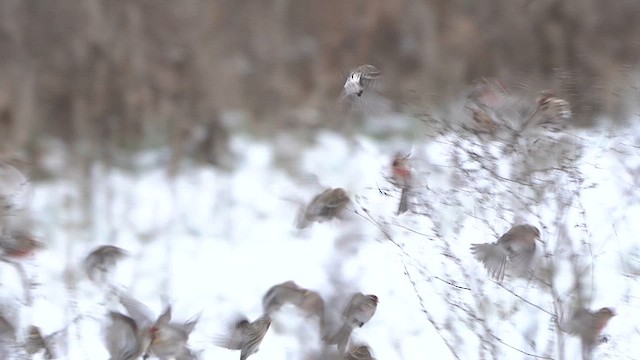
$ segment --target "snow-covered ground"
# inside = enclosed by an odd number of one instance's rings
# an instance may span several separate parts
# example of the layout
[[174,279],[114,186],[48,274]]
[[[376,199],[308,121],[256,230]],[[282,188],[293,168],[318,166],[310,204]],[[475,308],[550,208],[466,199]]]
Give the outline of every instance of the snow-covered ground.
[[[640,215],[640,125],[624,134],[608,135],[602,131],[577,134],[572,139],[583,148],[568,168],[576,167],[580,176],[551,172],[534,176],[540,182],[550,181],[553,191],[538,194],[529,187],[495,179],[464,154],[478,144],[455,135],[432,137],[403,149],[362,136],[349,140],[330,132],[318,132],[315,144],[300,150],[294,173],[277,168],[273,144],[243,136],[233,137],[232,150],[239,157],[232,173],[188,164],[177,178],[168,181],[165,170],[152,166],[158,154],[139,155],[140,171],[131,173],[96,166],[84,187],[72,176],[34,185],[30,205],[39,233],[49,247],[32,258],[25,269],[33,279],[33,306],[19,305],[20,323],[39,325],[45,334],[58,330],[78,315],[84,316],[69,330],[67,356],[71,359],[107,359],[100,332],[105,312],[115,305],[105,303],[105,290],[89,282],[78,270],[81,260],[95,246],[108,243],[127,249],[131,256],[119,264],[111,280],[158,313],[166,300],[174,304],[174,318],[185,319],[203,313],[189,343],[206,359],[237,359],[240,353],[214,346],[211,340],[235,314],[242,313],[253,319],[261,315],[261,298],[272,285],[290,280],[321,293],[328,305],[330,321],[336,321],[353,291],[376,295],[381,299],[373,319],[355,332],[352,339],[370,345],[377,359],[476,359],[482,354],[501,359],[528,359],[530,354],[557,359],[562,348],[566,359],[579,358],[579,340],[566,334],[557,335],[551,313],[556,313],[552,296],[538,284],[521,279],[508,279],[503,287],[490,280],[468,250],[471,243],[492,242],[516,222],[529,222],[541,228],[545,247],[559,259],[554,283],[564,305],[571,304],[574,273],[566,260],[572,256],[584,268],[583,289],[591,310],[610,305],[618,313],[604,330],[610,340],[597,348],[598,358],[640,358],[638,318],[640,314],[640,245],[637,237]],[[304,319],[293,309],[284,307],[252,359],[314,359],[322,344],[314,322]],[[342,187],[353,197],[346,218],[297,230],[293,224],[301,202],[307,201],[324,187]],[[399,192],[387,182],[390,159],[396,150],[412,150],[412,165],[418,180],[413,213],[395,216]],[[6,300],[22,298],[23,292],[12,267],[0,263]],[[494,169],[506,178],[518,161],[517,155]],[[87,203],[84,191],[90,191],[93,199]],[[523,206],[516,199],[533,199]],[[571,245],[557,246],[561,240]]]

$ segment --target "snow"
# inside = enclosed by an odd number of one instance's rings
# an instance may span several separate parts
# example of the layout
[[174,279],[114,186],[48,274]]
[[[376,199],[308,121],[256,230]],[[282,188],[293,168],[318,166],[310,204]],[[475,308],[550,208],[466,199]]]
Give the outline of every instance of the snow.
[[[487,351],[498,359],[529,358],[523,352],[558,358],[558,344],[551,316],[515,296],[512,292],[553,313],[553,298],[538,285],[521,279],[509,279],[503,287],[488,279],[485,270],[471,256],[469,244],[491,242],[518,220],[540,226],[549,249],[566,249],[555,254],[561,262],[554,283],[569,305],[568,291],[575,283],[569,256],[575,252],[588,274],[585,289],[591,310],[610,305],[618,313],[604,330],[610,339],[595,350],[600,358],[640,358],[638,322],[640,291],[636,278],[640,270],[640,247],[637,239],[640,204],[637,190],[640,161],[640,126],[636,125],[617,137],[600,131],[580,132],[576,141],[585,146],[575,164],[584,178],[580,184],[567,175],[539,175],[538,181],[552,180],[558,193],[539,195],[522,187],[508,193],[511,183],[493,180],[463,154],[460,168],[452,159],[456,150],[473,148],[473,143],[450,134],[432,138],[411,147],[414,170],[426,195],[417,195],[417,213],[394,216],[399,194],[385,179],[394,146],[362,135],[350,140],[331,132],[319,131],[312,146],[300,150],[294,173],[276,166],[275,145],[243,135],[234,136],[231,146],[238,162],[231,173],[192,164],[174,179],[167,179],[165,169],[145,165],[136,173],[95,165],[87,182],[92,196],[83,193],[76,174],[34,184],[30,202],[37,229],[49,247],[28,262],[27,273],[34,278],[32,306],[20,305],[20,324],[38,324],[46,335],[63,327],[78,315],[84,316],[69,330],[67,356],[71,359],[107,359],[101,338],[101,324],[107,311],[117,307],[105,297],[105,290],[89,282],[77,269],[85,255],[95,246],[108,243],[125,248],[131,256],[119,264],[111,279],[157,313],[165,300],[174,304],[174,318],[185,319],[203,313],[189,343],[206,359],[238,359],[238,352],[216,347],[211,340],[237,312],[254,319],[261,315],[261,298],[272,285],[289,280],[322,293],[329,306],[330,322],[335,323],[353,291],[375,294],[381,299],[374,318],[353,334],[353,339],[370,345],[377,359],[453,359],[452,348],[460,359],[479,358],[483,340],[491,333],[501,340]],[[305,321],[295,309],[285,307],[276,317],[254,359],[302,359],[320,348],[320,336],[312,322]],[[353,197],[347,217],[297,230],[293,222],[300,205],[326,187],[343,187]],[[12,267],[2,264],[3,299],[15,300],[23,296],[21,285]],[[565,359],[580,358],[580,340],[564,334]],[[506,161],[496,166],[499,176],[508,177],[515,163]],[[512,201],[515,193],[539,201],[527,207]],[[477,180],[459,173],[460,169],[476,170]],[[139,161],[153,163],[153,155],[145,154]]]

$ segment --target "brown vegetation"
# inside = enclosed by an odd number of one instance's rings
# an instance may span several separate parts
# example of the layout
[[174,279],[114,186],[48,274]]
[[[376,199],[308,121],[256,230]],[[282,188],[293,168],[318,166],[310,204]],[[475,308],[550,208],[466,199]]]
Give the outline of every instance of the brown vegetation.
[[37,156],[38,142],[44,135],[56,136],[89,158],[113,161],[119,150],[170,144],[174,154],[173,169],[180,158],[199,146],[192,146],[197,128],[207,133],[206,159],[218,165],[227,139],[217,113],[237,109],[246,111],[255,130],[265,131],[282,126],[308,124],[300,109],[320,109],[318,123],[337,126],[341,121],[324,115],[338,94],[345,74],[351,67],[364,63],[374,64],[385,72],[387,91],[394,100],[431,104],[446,100],[474,81],[487,76],[497,77],[517,91],[523,83],[534,93],[544,88],[557,88],[567,94],[578,116],[587,120],[603,109],[615,115],[625,115],[627,98],[622,95],[631,91],[639,52],[640,24],[636,21],[640,6],[636,1],[605,2],[598,0],[477,0],[325,1],[303,0],[253,1],[249,0],[129,1],[33,1],[1,0],[0,7],[0,142],[3,146],[29,150],[31,156]]

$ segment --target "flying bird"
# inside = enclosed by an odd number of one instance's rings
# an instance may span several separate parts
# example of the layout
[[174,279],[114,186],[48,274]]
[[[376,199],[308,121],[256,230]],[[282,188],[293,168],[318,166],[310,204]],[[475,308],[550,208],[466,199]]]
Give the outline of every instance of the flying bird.
[[370,87],[373,83],[382,77],[381,71],[374,66],[369,64],[359,66],[351,71],[343,87],[346,96],[357,95],[355,96],[361,97],[364,91]]
[[536,249],[536,245],[535,240],[540,237],[540,231],[534,226],[526,224],[513,226],[509,231],[500,237],[497,242],[484,244],[471,244],[471,250],[477,260],[481,262],[491,277],[499,282],[503,281],[506,269],[508,264],[517,269],[528,269]]
[[329,344],[336,344],[340,354],[344,354],[352,332],[357,327],[361,327],[372,318],[376,311],[378,302],[378,297],[375,295],[365,295],[362,293],[357,293],[352,296],[342,315],[343,320],[343,324],[339,330],[331,336],[325,338],[325,341]]
[[558,132],[565,129],[572,115],[571,107],[569,102],[555,95],[555,92],[551,90],[547,90],[540,93],[536,103],[536,106],[524,122],[523,129],[524,129],[533,124],[551,132]]
[[104,246],[99,246],[90,252],[86,257],[83,264],[85,272],[88,278],[93,281],[101,281],[105,279],[106,275],[116,264],[120,260],[127,256],[127,252],[125,250],[113,245],[102,245]]
[[586,359],[590,358],[592,352],[598,341],[600,335],[602,331],[612,317],[617,316],[613,309],[606,307],[600,309],[594,312],[582,307],[580,307],[573,312],[566,325],[566,332],[579,336],[582,342],[582,346],[583,358]]
[[259,346],[271,324],[271,320],[270,316],[265,314],[251,323],[244,315],[238,319],[229,327],[228,332],[225,336],[215,339],[214,343],[218,346],[233,350],[241,350],[240,356],[240,360],[245,360],[251,355],[255,353],[259,350]]
[[300,229],[307,227],[310,223],[327,221],[339,216],[342,211],[351,200],[345,190],[341,188],[331,188],[333,189],[328,189],[317,195],[311,200],[304,211],[299,214],[297,223],[297,227]]

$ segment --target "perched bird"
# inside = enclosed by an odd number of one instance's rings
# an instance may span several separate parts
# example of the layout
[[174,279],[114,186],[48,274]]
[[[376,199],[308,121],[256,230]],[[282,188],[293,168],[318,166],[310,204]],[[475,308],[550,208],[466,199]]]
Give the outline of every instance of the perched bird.
[[491,276],[499,282],[503,281],[508,261],[515,269],[522,270],[528,269],[536,249],[536,245],[535,240],[540,237],[540,232],[536,227],[526,224],[513,226],[509,231],[500,237],[496,243],[480,244],[471,244],[471,250],[477,260],[481,262]]
[[338,349],[340,354],[344,354],[352,332],[354,328],[361,327],[372,318],[376,310],[378,302],[378,297],[374,295],[365,295],[362,293],[355,293],[352,297],[347,306],[344,310],[342,316],[343,320],[343,324],[339,330],[332,336],[325,338],[325,341],[329,344],[337,344]]
[[401,189],[401,196],[396,215],[400,215],[408,210],[408,199],[412,181],[412,176],[411,169],[408,163],[409,156],[398,153],[394,157],[392,163],[392,183],[396,186]]
[[365,345],[360,345],[352,347],[348,352],[344,354],[343,360],[376,360],[372,356],[371,352],[369,347]]
[[551,132],[556,132],[560,131],[566,127],[568,121],[572,115],[570,104],[565,100],[556,96],[552,90],[547,90],[540,93],[540,95],[537,100],[536,107],[524,122],[523,129],[533,124],[537,125]]
[[231,327],[230,325],[229,333],[225,336],[214,340],[216,345],[225,348],[235,350],[241,350],[240,360],[245,360],[251,355],[257,352],[260,344],[270,326],[271,322],[270,316],[265,314],[251,323],[246,317],[242,317],[235,321]]
[[265,314],[272,314],[286,304],[290,304],[298,308],[308,316],[318,316],[321,328],[324,328],[324,320],[325,306],[323,298],[317,292],[302,288],[292,281],[288,281],[272,286],[265,294],[262,300],[263,310]]
[[347,96],[356,95],[360,98],[364,91],[375,81],[382,77],[381,71],[371,65],[361,65],[351,71],[344,85],[344,94]]
[[616,315],[614,311],[610,308],[602,308],[595,312],[589,310],[581,307],[574,311],[566,325],[566,331],[572,334],[577,335],[581,338],[582,346],[583,358],[586,359],[590,358],[591,353],[596,345],[602,331],[610,319]]
[[192,359],[193,355],[188,347],[188,340],[199,319],[199,315],[183,323],[177,323],[171,322],[164,324],[157,324],[152,330],[152,339],[149,350],[150,353],[161,359]]
[[121,248],[111,245],[104,245],[96,248],[87,255],[83,263],[85,272],[88,278],[93,281],[104,280],[108,272],[115,266],[118,261],[127,256],[127,252]]
[[7,258],[17,260],[28,258],[37,250],[44,248],[43,243],[35,239],[33,235],[27,232],[12,230],[0,235],[0,246],[1,256]]
[[137,359],[145,353],[151,343],[151,335],[148,328],[138,325],[135,320],[130,317],[117,312],[110,311],[109,314],[109,323],[106,329],[105,339],[104,337],[106,348],[110,355],[110,360],[133,360]]
[[332,189],[328,189],[314,197],[307,206],[304,212],[299,215],[297,227],[300,229],[307,227],[312,222],[320,222],[329,220],[339,216],[342,211],[351,200],[345,190],[341,188],[334,188]]

